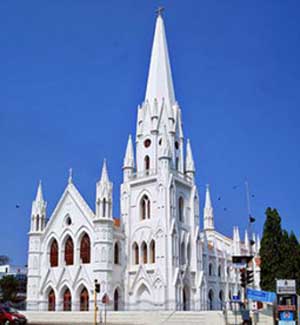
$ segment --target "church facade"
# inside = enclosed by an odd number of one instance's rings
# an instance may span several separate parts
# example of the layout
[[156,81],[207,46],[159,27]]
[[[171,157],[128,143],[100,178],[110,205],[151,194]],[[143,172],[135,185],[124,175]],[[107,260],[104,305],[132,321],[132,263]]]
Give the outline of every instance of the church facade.
[[[249,255],[252,246],[255,287],[259,287],[259,238],[255,238],[255,245],[251,245],[246,231],[243,242],[240,238],[238,227],[234,227],[233,238],[228,238],[215,230],[213,209],[209,186],[206,190],[203,215],[200,214],[200,199],[195,179],[195,167],[190,140],[185,141],[183,130],[181,109],[175,98],[163,19],[160,13],[156,21],[145,99],[137,110],[137,121],[135,138],[129,137],[123,165],[123,182],[120,187],[120,218],[114,219],[112,215],[112,186],[105,161],[103,165],[101,177],[96,186],[95,210],[90,208],[76,187],[70,174],[68,183],[62,196],[47,223],[46,220],[46,205],[40,183],[32,208],[29,238],[28,265],[27,310],[92,311],[96,300],[99,305],[106,294],[109,298],[109,310],[197,310],[220,309],[227,305],[233,296],[241,292],[239,284],[239,271],[232,266],[232,255]],[[100,284],[100,292],[95,296],[95,283]],[[200,217],[203,217],[203,229],[200,229]]]

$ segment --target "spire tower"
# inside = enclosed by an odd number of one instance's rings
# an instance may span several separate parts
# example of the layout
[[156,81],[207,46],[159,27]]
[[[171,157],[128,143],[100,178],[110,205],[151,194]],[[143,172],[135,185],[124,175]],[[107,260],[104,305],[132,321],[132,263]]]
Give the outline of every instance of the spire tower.
[[175,99],[173,83],[172,77],[167,43],[164,24],[160,9],[157,16],[152,50],[146,90],[145,101],[148,100],[152,104],[156,98],[161,105],[163,99],[171,106],[175,103]]
[[212,204],[210,194],[210,189],[208,184],[207,183],[206,190],[205,204],[204,211],[204,230],[214,230],[214,216]]

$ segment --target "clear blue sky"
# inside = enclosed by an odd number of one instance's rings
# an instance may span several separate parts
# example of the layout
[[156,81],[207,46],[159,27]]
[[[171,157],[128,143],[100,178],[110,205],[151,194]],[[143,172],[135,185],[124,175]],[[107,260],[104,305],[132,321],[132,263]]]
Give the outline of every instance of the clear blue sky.
[[[75,183],[93,209],[95,198],[95,184],[99,177],[103,158],[107,158],[110,176],[114,183],[114,216],[119,215],[119,187],[122,177],[121,168],[128,135],[135,132],[136,108],[143,100],[155,20],[155,8],[163,4],[167,9],[164,14],[177,100],[182,107],[185,136],[191,139],[196,165],[202,210],[205,184],[210,182],[217,229],[231,236],[233,225],[246,226],[247,216],[244,182],[247,177],[253,195],[252,204],[253,214],[257,217],[256,230],[261,233],[264,217],[264,211],[267,206],[277,207],[281,214],[285,228],[294,230],[299,235],[300,131],[299,125],[300,113],[300,38],[299,1],[281,1],[277,0],[255,1],[190,1],[68,0],[28,1],[1,1],[0,6],[0,203],[0,254],[9,254],[14,264],[26,264],[27,255],[27,233],[29,228],[31,203],[36,193],[38,180],[42,178],[49,216],[67,184],[68,167],[73,167]],[[240,185],[235,191],[231,188]]]

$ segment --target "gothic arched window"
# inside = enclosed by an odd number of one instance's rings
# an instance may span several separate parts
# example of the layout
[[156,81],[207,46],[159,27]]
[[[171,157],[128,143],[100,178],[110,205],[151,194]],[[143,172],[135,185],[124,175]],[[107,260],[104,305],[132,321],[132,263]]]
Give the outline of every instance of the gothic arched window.
[[182,196],[180,196],[178,200],[178,213],[179,221],[182,222],[183,222],[184,216],[184,200]]
[[148,260],[147,262],[148,259],[147,254],[147,244],[144,242],[143,242],[141,247],[143,260],[143,264],[147,264]]
[[104,198],[102,202],[102,216],[105,217],[106,217],[106,199]]
[[146,157],[145,155],[144,162],[145,171],[149,171],[150,167],[150,159],[148,155]]
[[37,216],[36,219],[37,217],[36,226],[36,231],[39,231],[39,228],[40,218],[38,214]]
[[183,241],[180,246],[180,261],[181,263],[179,264],[184,265],[185,263],[185,245]]
[[136,242],[133,245],[133,260],[134,264],[139,264],[139,248]]
[[82,263],[87,264],[85,263],[90,263],[90,239],[88,235],[86,234],[82,237],[80,245],[80,258],[82,262]]
[[211,262],[209,265],[209,276],[212,276],[213,274],[213,266]]
[[114,264],[120,264],[119,255],[119,244],[116,242],[114,246]]
[[89,309],[89,295],[87,289],[84,287],[81,292],[80,295],[80,311],[88,311]]
[[71,311],[72,303],[72,299],[71,294],[69,289],[66,289],[63,296],[63,311]]
[[222,269],[221,271],[221,265],[219,265],[218,268],[218,277],[221,277],[222,273],[221,275],[222,271],[221,273]]
[[53,267],[57,267],[58,265],[58,245],[56,240],[54,239],[51,245],[50,250],[50,266]]
[[72,237],[68,237],[65,244],[65,261],[66,265],[73,265],[74,261],[74,249],[73,240],[70,238]]
[[144,195],[141,200],[141,204],[140,208],[141,212],[141,220],[149,219],[150,217],[151,210],[150,206],[151,204],[149,199],[147,195]]
[[150,263],[155,263],[155,242],[153,239],[150,244]]
[[50,292],[49,291],[48,300],[48,311],[55,311],[55,306],[56,308],[55,304],[56,304],[55,294],[52,288]]

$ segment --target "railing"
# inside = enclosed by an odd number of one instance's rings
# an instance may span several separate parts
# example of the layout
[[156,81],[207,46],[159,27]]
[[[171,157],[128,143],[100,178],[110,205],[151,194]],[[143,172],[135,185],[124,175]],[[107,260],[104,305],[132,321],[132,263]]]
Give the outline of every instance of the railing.
[[[132,174],[132,178],[134,179],[147,177],[154,176],[158,174],[158,170],[156,169],[150,169],[148,170],[147,170],[136,172]],[[170,174],[171,173],[179,178],[180,178],[188,182],[192,182],[192,178],[181,172],[175,169],[171,168],[170,170]]]

